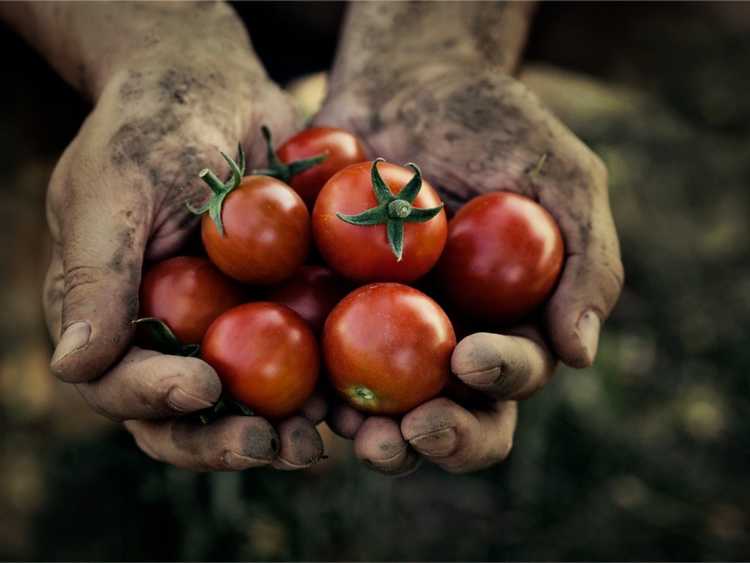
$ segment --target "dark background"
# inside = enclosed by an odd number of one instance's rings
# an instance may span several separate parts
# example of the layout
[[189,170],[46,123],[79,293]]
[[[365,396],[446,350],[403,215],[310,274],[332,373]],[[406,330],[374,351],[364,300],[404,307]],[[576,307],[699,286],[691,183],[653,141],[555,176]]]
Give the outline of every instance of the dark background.
[[[386,560],[577,559],[630,560],[729,560],[750,558],[750,346],[749,184],[750,180],[750,9],[744,4],[556,3],[541,6],[529,43],[523,77],[571,128],[601,155],[610,169],[612,204],[621,239],[628,284],[603,336],[596,366],[583,372],[563,369],[545,391],[522,405],[515,449],[507,463],[473,475],[451,476],[427,466],[408,478],[393,480],[374,474],[352,460],[346,443],[327,437],[330,459],[312,470],[292,474],[261,470],[241,474],[195,474],[159,465],[145,458],[122,429],[90,413],[74,390],[53,380],[46,369],[50,350],[39,299],[48,246],[43,208],[45,187],[55,161],[75,133],[89,108],[35,54],[5,28],[0,28],[3,86],[0,90],[0,235],[0,355],[0,558],[61,560],[218,559]],[[237,5],[272,76],[282,82],[330,64],[343,4],[258,3]]]

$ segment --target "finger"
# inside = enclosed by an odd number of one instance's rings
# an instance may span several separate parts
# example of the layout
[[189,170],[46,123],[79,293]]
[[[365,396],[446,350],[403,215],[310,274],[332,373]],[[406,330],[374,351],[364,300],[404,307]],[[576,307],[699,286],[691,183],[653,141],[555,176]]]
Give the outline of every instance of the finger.
[[344,438],[349,439],[353,439],[366,418],[364,414],[342,402],[336,401],[331,407],[327,418],[327,422],[332,431]]
[[312,425],[317,425],[325,419],[328,411],[328,402],[324,393],[320,390],[316,390],[310,398],[306,401],[301,410],[304,417],[314,424]]
[[419,457],[408,445],[401,434],[398,423],[390,418],[380,417],[369,417],[363,423],[358,430],[354,440],[354,450],[356,457],[363,461],[368,467],[385,474],[395,476],[403,476],[412,472],[417,469],[419,462]]
[[[548,330],[556,353],[567,364],[573,367],[587,367],[593,363],[597,351],[601,324],[608,317],[620,294],[623,284],[624,276],[616,230],[609,206],[607,191],[606,169],[596,160],[595,172],[591,180],[593,191],[588,210],[588,218],[582,218],[574,213],[558,212],[557,218],[565,238],[567,257],[559,284],[546,309]],[[555,202],[545,203],[543,196],[542,203],[552,210]]]
[[501,461],[507,457],[512,447],[517,417],[517,407],[515,402],[499,402],[490,410],[469,411],[446,398],[438,398],[422,405],[405,416],[401,424],[401,432],[410,445],[423,456],[449,472],[462,473],[482,469]]
[[221,391],[221,383],[215,371],[201,359],[166,355],[133,347],[126,355],[106,376],[89,383],[78,384],[77,388],[90,405],[101,414],[117,420],[167,418],[208,408],[218,401]]
[[165,421],[155,421],[131,420],[125,422],[125,426],[145,453],[154,459],[183,468],[195,470],[226,470],[233,471],[268,465],[272,463],[278,453],[280,444],[278,435],[271,425],[264,419],[257,417],[234,416],[224,418],[207,425],[183,419],[172,419]]
[[477,333],[467,336],[458,343],[452,355],[452,372],[467,385],[498,399],[525,399],[547,383],[553,372],[555,365],[555,360],[540,335],[532,329],[527,328],[524,334],[503,335],[487,333]]
[[80,171],[65,170],[53,176],[49,192],[62,219],[57,226],[61,251],[63,282],[61,301],[62,319],[61,332],[51,363],[52,372],[65,381],[75,382],[88,381],[98,376],[118,359],[128,345],[133,330],[131,322],[136,316],[138,305],[137,291],[139,286],[143,253],[148,237],[150,211],[138,189],[119,190],[107,170],[101,169],[89,158],[76,158],[90,166]]
[[280,450],[277,457],[273,463],[273,467],[284,470],[294,470],[306,468],[316,463],[322,458],[324,451],[322,439],[311,422],[306,418],[299,416],[282,421],[277,427],[280,443]]

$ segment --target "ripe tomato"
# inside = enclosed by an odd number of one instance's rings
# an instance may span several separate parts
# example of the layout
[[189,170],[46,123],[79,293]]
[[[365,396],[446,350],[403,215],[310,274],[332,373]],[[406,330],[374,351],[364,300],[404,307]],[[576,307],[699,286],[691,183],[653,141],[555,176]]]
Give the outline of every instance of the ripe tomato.
[[[329,180],[319,195],[313,211],[313,233],[319,251],[329,266],[344,277],[359,282],[384,281],[412,282],[425,274],[437,263],[447,237],[447,221],[439,196],[430,184],[422,180],[418,168],[410,169],[384,162],[375,161],[355,164],[340,171]],[[408,216],[399,218],[388,205],[405,200],[395,198],[406,185],[420,189],[407,208]],[[376,198],[377,175],[383,179],[385,195]],[[362,223],[357,225],[348,222],[359,216],[364,218]],[[366,215],[373,212],[377,212],[372,222]],[[382,198],[393,198],[397,201],[390,203]],[[401,244],[393,244],[400,234]],[[391,232],[392,223],[396,228]]]
[[275,419],[285,417],[299,410],[312,393],[318,377],[320,361],[318,347],[312,331],[301,317],[285,306],[267,302],[256,302],[238,306],[224,313],[213,322],[206,333],[202,345],[202,356],[217,372],[223,384],[233,397],[242,402],[259,415]]
[[294,175],[289,180],[289,184],[303,198],[309,209],[313,208],[316,198],[325,184],[335,173],[349,165],[367,160],[364,147],[358,138],[345,130],[329,127],[314,127],[301,131],[286,141],[278,148],[277,155],[282,162],[288,165],[298,161],[321,155],[325,156],[325,160],[320,163]]
[[304,203],[292,189],[281,181],[265,176],[244,176],[244,154],[240,146],[240,165],[223,153],[232,170],[232,177],[226,182],[221,182],[208,168],[201,171],[200,176],[211,188],[214,194],[207,204],[199,209],[190,209],[195,213],[203,213],[201,234],[204,246],[210,259],[225,274],[242,282],[265,285],[277,283],[291,276],[303,263],[310,247],[310,218]]
[[512,323],[529,314],[545,300],[557,281],[563,262],[564,246],[559,228],[553,217],[542,207],[530,198],[509,192],[495,192],[476,197],[463,206],[451,220],[447,244],[437,270],[442,290],[459,311],[472,317],[502,324]]
[[389,415],[405,413],[437,395],[449,380],[451,355],[456,343],[454,331],[449,318],[436,302],[416,289],[396,283],[379,283],[362,287],[349,294],[331,312],[325,324],[322,346],[325,363],[332,384],[349,403],[363,411]]
[[165,260],[151,267],[144,275],[140,291],[140,309],[142,317],[153,317],[162,320],[183,344],[196,344],[200,343],[209,325],[223,312],[244,302],[246,298],[244,291],[237,283],[223,275],[206,258],[183,256]]
[[303,318],[311,327],[316,334],[321,333],[326,319],[331,310],[347,293],[346,285],[330,270],[322,266],[310,265],[305,265],[290,279],[281,285],[270,289],[266,296],[268,300],[289,307]]

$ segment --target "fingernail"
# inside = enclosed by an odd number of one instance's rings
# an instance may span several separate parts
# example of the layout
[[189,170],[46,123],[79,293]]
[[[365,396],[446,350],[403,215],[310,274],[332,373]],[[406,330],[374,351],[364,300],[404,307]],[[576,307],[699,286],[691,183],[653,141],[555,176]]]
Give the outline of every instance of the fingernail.
[[459,375],[461,380],[470,385],[483,386],[489,386],[498,383],[503,375],[502,367],[498,366],[486,369],[465,373]]
[[85,347],[89,343],[91,332],[91,325],[85,321],[80,321],[72,324],[65,330],[59,342],[51,359],[50,364],[52,368],[70,354],[75,352]]
[[579,339],[584,349],[586,365],[592,365],[597,352],[599,336],[601,326],[601,322],[598,315],[593,310],[588,310],[582,315],[577,324],[577,330]]
[[457,444],[457,436],[454,428],[447,428],[421,435],[411,439],[410,444],[424,455],[435,457],[442,457],[450,455],[455,451]]
[[174,410],[186,413],[200,410],[211,407],[212,403],[207,400],[189,393],[177,387],[169,392],[166,400],[169,406]]
[[254,467],[266,465],[272,461],[269,459],[261,459],[249,457],[232,451],[228,451],[223,456],[223,464],[227,469],[234,470],[242,470]]

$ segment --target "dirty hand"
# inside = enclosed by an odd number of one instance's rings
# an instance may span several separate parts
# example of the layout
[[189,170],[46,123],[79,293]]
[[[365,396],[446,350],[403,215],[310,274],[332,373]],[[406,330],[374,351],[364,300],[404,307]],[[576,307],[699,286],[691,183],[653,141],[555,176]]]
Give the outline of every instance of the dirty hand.
[[[185,209],[187,201],[199,206],[209,194],[196,175],[202,167],[211,167],[224,176],[229,171],[218,151],[234,154],[239,140],[249,156],[250,166],[266,164],[257,158],[265,153],[259,130],[264,123],[281,139],[293,133],[298,124],[293,108],[281,90],[270,81],[255,57],[242,24],[228,6],[217,4],[184,10],[178,6],[134,5],[124,8],[138,12],[125,21],[144,22],[138,36],[148,47],[125,58],[102,59],[112,72],[90,69],[95,107],[58,163],[49,186],[47,210],[54,248],[43,295],[48,325],[56,345],[50,368],[58,378],[74,384],[95,410],[126,425],[143,451],[153,458],[182,467],[203,470],[237,470],[269,464],[286,470],[308,466],[322,456],[322,442],[313,424],[324,416],[320,401],[313,399],[304,413],[274,426],[260,417],[228,417],[204,426],[180,416],[215,404],[222,388],[214,369],[199,359],[165,355],[131,346],[133,322],[138,312],[138,292],[144,260],[160,260],[177,253],[199,220]],[[117,18],[106,18],[108,5],[65,5],[75,22],[90,20],[104,27]]]
[[[549,381],[558,358],[568,365],[579,368],[590,366],[596,354],[600,329],[619,296],[624,278],[618,241],[608,202],[606,170],[600,159],[555,118],[526,87],[504,70],[503,61],[474,60],[471,49],[457,39],[453,49],[447,42],[438,61],[418,54],[418,45],[399,45],[398,52],[389,57],[386,43],[376,49],[380,55],[369,58],[360,54],[340,54],[327,99],[315,122],[349,129],[363,139],[371,156],[381,156],[396,163],[417,162],[433,185],[439,186],[449,209],[478,194],[501,189],[533,197],[555,217],[564,236],[566,257],[560,282],[546,305],[541,322],[512,329],[503,334],[475,333],[459,341],[452,358],[452,370],[459,380],[445,396],[421,405],[398,421],[380,417],[366,418],[346,405],[332,407],[329,419],[334,431],[354,439],[356,454],[380,471],[398,475],[414,469],[420,455],[454,473],[481,469],[504,459],[511,449],[517,414],[516,400],[527,398]],[[408,16],[416,26],[422,17],[429,29],[452,19],[443,14],[431,24],[424,11],[454,9],[450,7],[416,7],[408,15],[400,5],[368,14],[369,25],[388,24]],[[351,11],[345,46],[357,45],[363,33],[368,46],[386,39],[354,24]],[[460,400],[469,387],[489,399],[488,404]],[[541,172],[529,174],[545,155]],[[404,41],[419,41],[419,33],[410,33]],[[491,4],[474,8],[483,11],[500,9]],[[477,14],[476,26],[492,16]],[[451,29],[439,34],[449,42]],[[466,16],[461,12],[452,21]]]

